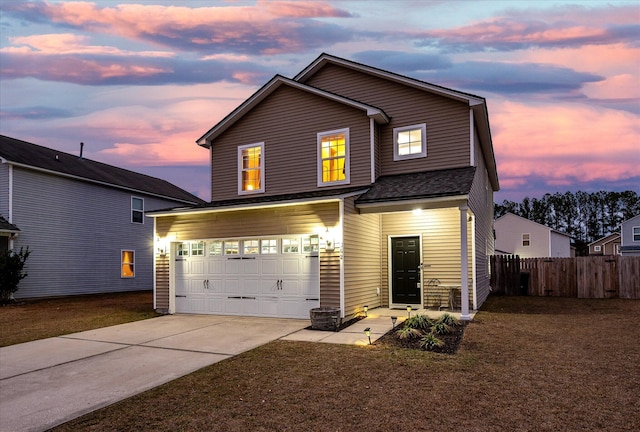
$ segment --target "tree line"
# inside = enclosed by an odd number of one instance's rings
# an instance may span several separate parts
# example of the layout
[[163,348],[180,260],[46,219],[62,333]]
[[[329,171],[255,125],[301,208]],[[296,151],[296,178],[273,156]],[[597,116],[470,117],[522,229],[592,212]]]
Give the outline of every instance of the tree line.
[[509,212],[547,226],[570,235],[574,240],[578,255],[586,255],[588,251],[588,244],[611,233],[619,231],[621,222],[640,214],[640,198],[637,192],[631,190],[622,192],[609,192],[605,191],[591,192],[583,192],[547,193],[541,199],[525,197],[520,203],[512,201],[505,200],[500,204],[495,203],[495,217],[497,218]]

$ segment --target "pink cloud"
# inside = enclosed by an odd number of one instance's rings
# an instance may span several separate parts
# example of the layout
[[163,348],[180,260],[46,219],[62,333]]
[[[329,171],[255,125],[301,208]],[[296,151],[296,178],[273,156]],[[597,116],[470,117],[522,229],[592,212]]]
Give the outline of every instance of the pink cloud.
[[637,116],[627,112],[580,105],[528,105],[511,102],[491,103],[493,138],[501,181],[529,176],[541,176],[559,184],[570,179],[577,179],[581,181],[616,180],[637,176],[640,159],[640,123]]

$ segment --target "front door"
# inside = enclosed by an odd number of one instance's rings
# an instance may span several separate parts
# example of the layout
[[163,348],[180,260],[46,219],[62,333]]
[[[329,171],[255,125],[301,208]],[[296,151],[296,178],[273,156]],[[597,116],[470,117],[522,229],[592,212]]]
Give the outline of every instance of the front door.
[[410,237],[396,237],[391,239],[392,249],[392,257],[391,280],[392,304],[421,305],[420,292],[420,240],[418,236],[412,236]]

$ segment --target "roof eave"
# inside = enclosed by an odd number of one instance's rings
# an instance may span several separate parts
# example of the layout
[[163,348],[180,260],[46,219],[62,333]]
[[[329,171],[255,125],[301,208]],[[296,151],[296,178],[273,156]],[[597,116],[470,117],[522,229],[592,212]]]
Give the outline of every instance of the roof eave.
[[419,209],[424,210],[455,207],[467,204],[469,196],[466,194],[461,195],[455,195],[427,198],[403,199],[391,200],[391,199],[360,203],[356,203],[356,207],[360,209],[362,213],[382,213],[387,212],[410,211]]

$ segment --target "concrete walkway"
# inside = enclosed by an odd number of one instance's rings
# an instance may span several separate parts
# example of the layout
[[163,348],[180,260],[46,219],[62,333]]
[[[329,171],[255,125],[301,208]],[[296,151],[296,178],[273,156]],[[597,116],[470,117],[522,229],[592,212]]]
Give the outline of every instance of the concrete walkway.
[[[208,315],[171,315],[0,348],[0,431],[42,431],[193,372],[199,369],[277,339],[303,341],[364,345],[370,343],[363,330],[370,327],[372,343],[392,328],[391,315],[398,316],[398,324],[407,317],[406,310],[375,309],[368,312],[368,317],[339,332],[328,332],[304,329],[311,324],[306,320]],[[442,313],[436,312],[414,311],[435,317]]]

